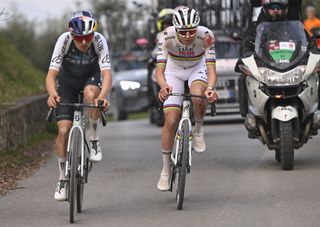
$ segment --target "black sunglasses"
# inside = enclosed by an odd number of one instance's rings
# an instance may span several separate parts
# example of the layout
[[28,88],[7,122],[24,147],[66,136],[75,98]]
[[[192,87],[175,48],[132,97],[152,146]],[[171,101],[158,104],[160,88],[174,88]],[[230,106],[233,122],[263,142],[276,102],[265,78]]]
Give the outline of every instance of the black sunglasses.
[[286,6],[282,4],[276,3],[271,3],[273,4],[268,4],[267,7],[268,9],[275,10],[285,10],[286,8]]

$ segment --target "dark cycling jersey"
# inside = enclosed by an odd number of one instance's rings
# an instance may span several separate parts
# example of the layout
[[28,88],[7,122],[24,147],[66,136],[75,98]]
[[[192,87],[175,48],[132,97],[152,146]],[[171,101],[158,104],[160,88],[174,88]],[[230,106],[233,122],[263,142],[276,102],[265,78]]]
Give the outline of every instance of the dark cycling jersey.
[[[82,52],[76,48],[70,32],[64,32],[58,39],[55,45],[49,68],[55,70],[59,71],[58,89],[58,93],[61,98],[61,102],[72,102],[70,103],[78,102],[78,94],[83,90],[85,86],[90,85],[101,87],[101,74],[100,72],[106,69],[110,69],[110,62],[108,48],[106,40],[100,33],[96,32],[94,33],[94,37],[91,45],[88,51]],[[56,121],[64,120],[68,120],[72,121],[73,117],[73,107],[59,106],[55,109],[56,113]]]
[[55,45],[49,68],[50,69],[54,69],[59,71],[62,66],[65,71],[69,74],[73,76],[80,77],[85,77],[89,74],[93,72],[100,71],[107,69],[111,69],[110,65],[110,61],[108,47],[107,43],[105,39],[100,33],[96,32],[94,33],[94,37],[91,46],[87,52],[81,52],[76,48],[74,43],[70,32],[64,32],[58,39]]

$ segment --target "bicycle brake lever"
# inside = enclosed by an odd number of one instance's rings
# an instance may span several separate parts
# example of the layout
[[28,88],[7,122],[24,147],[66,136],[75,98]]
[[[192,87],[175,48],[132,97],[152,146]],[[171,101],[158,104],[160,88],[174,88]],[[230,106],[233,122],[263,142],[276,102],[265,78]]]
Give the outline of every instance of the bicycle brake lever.
[[102,110],[100,110],[101,118],[103,127],[104,126],[108,125],[107,124],[107,120],[105,112]]
[[101,110],[103,110],[103,106],[104,108],[103,103],[104,103],[103,100],[98,100],[98,108]]
[[216,114],[216,107],[215,103],[211,103],[210,107],[211,105],[211,111],[210,116],[215,116]]

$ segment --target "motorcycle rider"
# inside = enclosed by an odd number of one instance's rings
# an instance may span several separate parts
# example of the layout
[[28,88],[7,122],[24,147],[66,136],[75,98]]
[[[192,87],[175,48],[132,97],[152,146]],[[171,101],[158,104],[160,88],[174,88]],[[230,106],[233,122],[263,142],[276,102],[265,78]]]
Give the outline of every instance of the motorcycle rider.
[[[288,9],[287,16],[288,20],[301,20],[302,18],[302,0],[289,0],[288,3]],[[252,7],[260,7],[267,1],[261,0],[250,0],[250,3]],[[258,20],[259,21],[260,21],[264,20],[267,16],[264,10],[263,9],[259,15]]]
[[248,28],[245,32],[243,41],[241,42],[240,49],[240,56],[243,57],[247,57],[251,55],[253,53],[254,49],[254,42],[256,35],[256,27],[257,27],[259,23],[269,21],[279,21],[289,19],[287,15],[288,11],[288,0],[264,0],[262,6],[262,10],[257,21],[250,24]]

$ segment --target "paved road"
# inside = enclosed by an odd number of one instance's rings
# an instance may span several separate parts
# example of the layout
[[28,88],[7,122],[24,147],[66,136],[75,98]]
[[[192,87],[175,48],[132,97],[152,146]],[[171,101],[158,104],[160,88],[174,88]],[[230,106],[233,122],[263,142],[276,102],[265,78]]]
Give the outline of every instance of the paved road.
[[[102,162],[95,165],[86,187],[85,198],[85,209],[83,213],[76,216],[75,226],[139,226],[144,227],[185,226],[242,226],[246,227],[255,226],[289,226],[319,226],[320,207],[320,146],[318,137],[312,140],[304,147],[296,152],[296,165],[294,171],[282,171],[279,166],[274,160],[274,154],[261,145],[259,141],[247,139],[243,125],[238,123],[226,124],[210,124],[205,127],[208,150],[204,155],[193,155],[193,166],[190,174],[187,179],[186,197],[183,211],[176,210],[174,193],[168,192],[160,192],[155,188],[161,168],[160,137],[160,128],[150,125],[145,120],[110,123],[103,131],[104,158]],[[16,227],[27,226],[69,226],[68,219],[68,204],[55,202],[52,198],[57,176],[57,162],[53,154],[47,165],[41,169],[33,176],[20,182],[17,189],[5,197],[0,199],[0,226]]]

